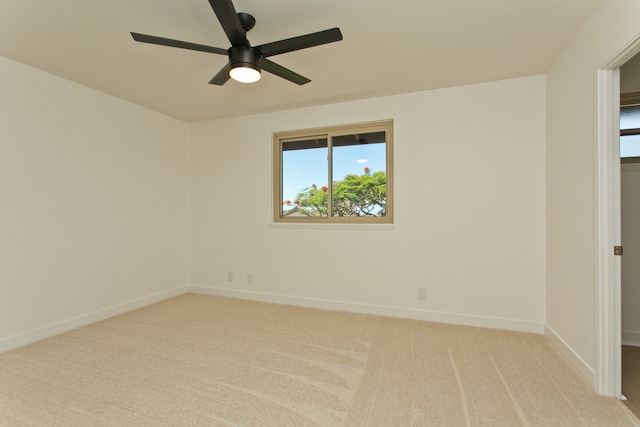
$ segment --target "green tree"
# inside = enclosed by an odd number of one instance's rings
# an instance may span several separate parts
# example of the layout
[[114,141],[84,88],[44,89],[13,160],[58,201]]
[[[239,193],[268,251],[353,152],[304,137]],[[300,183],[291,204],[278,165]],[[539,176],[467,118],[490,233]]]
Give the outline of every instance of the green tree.
[[[332,216],[351,216],[386,216],[386,173],[382,171],[372,173],[369,168],[364,168],[363,175],[351,174],[346,175],[343,180],[334,182],[332,193]],[[282,203],[294,207],[285,213],[285,215],[294,214],[312,217],[327,217],[329,194],[328,187],[324,186],[318,189],[315,184],[310,187],[301,190],[293,202],[287,200]]]

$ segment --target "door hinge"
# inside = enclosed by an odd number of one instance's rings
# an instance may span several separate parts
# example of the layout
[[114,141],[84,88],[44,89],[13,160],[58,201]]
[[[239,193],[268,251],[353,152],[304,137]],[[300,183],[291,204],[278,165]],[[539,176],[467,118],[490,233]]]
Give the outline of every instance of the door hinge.
[[623,247],[621,246],[614,246],[614,255],[617,256],[622,256],[623,254]]

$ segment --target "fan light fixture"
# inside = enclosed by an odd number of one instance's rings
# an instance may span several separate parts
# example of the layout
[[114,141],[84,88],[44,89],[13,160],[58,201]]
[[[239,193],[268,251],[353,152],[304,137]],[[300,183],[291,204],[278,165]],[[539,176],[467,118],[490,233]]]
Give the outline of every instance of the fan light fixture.
[[260,68],[261,62],[261,54],[258,49],[251,47],[238,46],[229,48],[229,61],[230,67],[229,76],[235,80],[244,83],[252,83],[258,81],[261,76]]
[[230,77],[239,82],[246,83],[252,83],[258,81],[261,77],[260,71],[253,68],[241,66],[231,69],[229,73]]

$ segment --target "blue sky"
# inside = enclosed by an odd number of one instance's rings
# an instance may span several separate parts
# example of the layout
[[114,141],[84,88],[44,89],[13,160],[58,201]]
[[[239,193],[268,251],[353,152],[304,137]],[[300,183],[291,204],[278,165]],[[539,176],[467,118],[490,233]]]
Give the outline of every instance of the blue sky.
[[[283,200],[289,200],[293,201],[301,190],[315,184],[319,187],[328,186],[327,157],[328,152],[326,148],[284,151],[282,160],[283,186]],[[379,143],[377,144],[355,145],[336,147],[333,152],[334,174],[334,180],[340,180],[347,174],[363,174],[366,166],[373,172],[386,170],[386,144]]]

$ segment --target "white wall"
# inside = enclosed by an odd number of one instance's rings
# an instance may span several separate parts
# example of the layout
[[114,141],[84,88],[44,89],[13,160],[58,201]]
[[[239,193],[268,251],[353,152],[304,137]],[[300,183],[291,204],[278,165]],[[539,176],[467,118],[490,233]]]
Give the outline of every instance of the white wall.
[[623,231],[622,242],[624,249],[624,256],[622,262],[622,317],[621,321],[622,331],[622,344],[640,346],[640,310],[638,309],[640,300],[640,263],[637,262],[640,257],[640,164],[635,164],[623,164],[621,169],[621,205],[622,227]]
[[4,58],[0,57],[0,229],[0,350],[11,348],[150,301],[186,284],[187,156],[187,125],[183,123]]
[[[274,113],[190,124],[190,283],[203,292],[264,300],[520,330],[542,332],[545,315],[544,301],[545,181],[545,76],[533,77]],[[271,228],[272,132],[304,128],[379,120],[393,118],[395,138],[395,229]],[[416,288],[427,287],[427,301],[416,300]],[[252,273],[254,284],[246,284],[246,273]],[[232,283],[227,282],[227,271],[235,275]]]
[[548,333],[562,343],[578,369],[591,381],[595,380],[597,311],[596,302],[596,211],[596,177],[597,70],[612,58],[639,34],[640,2],[633,0],[604,0],[594,14],[554,63],[547,75],[547,289],[546,303]]

